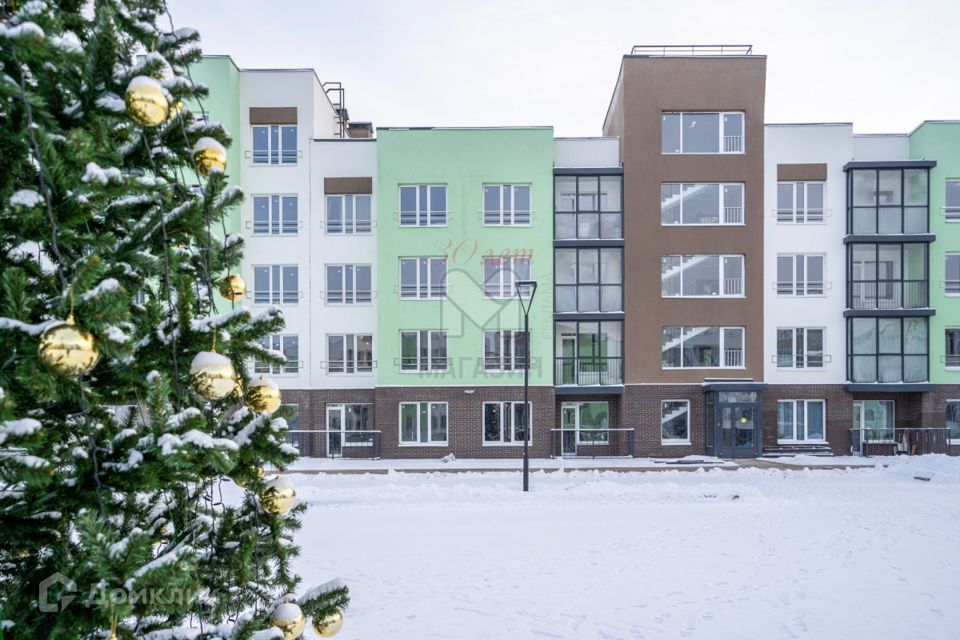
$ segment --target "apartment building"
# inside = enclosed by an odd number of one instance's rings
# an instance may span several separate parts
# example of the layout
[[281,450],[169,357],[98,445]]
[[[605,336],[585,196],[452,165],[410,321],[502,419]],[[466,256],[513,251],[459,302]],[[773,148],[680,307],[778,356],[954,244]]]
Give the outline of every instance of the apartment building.
[[[386,128],[349,120],[340,83],[321,83],[312,70],[242,70],[227,57],[206,57],[193,74],[212,90],[204,108],[236,135],[227,172],[248,198],[226,226],[246,240],[247,306],[282,308],[288,326],[264,346],[285,354],[286,366],[253,363],[254,371],[278,381],[286,404],[296,407],[292,435],[305,455],[339,457],[520,457],[527,416],[532,456],[750,457],[789,454],[960,453],[960,245],[952,239],[960,211],[960,121],[929,121],[908,134],[857,135],[851,123],[764,124],[766,58],[746,46],[637,47],[623,57],[600,137],[555,138],[550,127]],[[517,281],[537,281],[526,339]],[[523,369],[529,362],[529,406],[523,404]]]

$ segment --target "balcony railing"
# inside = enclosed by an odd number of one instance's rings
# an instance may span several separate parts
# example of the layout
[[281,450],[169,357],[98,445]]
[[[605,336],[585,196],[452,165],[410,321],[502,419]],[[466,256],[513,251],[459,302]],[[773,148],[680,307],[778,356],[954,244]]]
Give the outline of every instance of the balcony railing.
[[553,428],[551,432],[551,455],[555,457],[574,456],[603,457],[635,457],[635,428],[587,428],[573,429]]
[[820,280],[808,280],[805,282],[801,281],[797,282],[792,281],[774,282],[773,286],[777,294],[781,296],[796,296],[800,297],[807,296],[820,296],[824,295],[824,291],[831,288],[831,283]]
[[720,56],[724,55],[737,56],[752,55],[752,45],[720,44],[696,44],[694,45],[636,45],[632,47],[631,55],[655,56],[659,57],[680,56]]
[[941,285],[944,290],[946,295],[960,295],[960,280],[952,279],[941,281]]
[[884,309],[907,309],[924,308],[928,306],[928,280],[872,280],[870,281],[850,281],[849,286],[849,308],[859,310]]
[[739,153],[743,151],[743,135],[733,135],[731,136],[723,136],[724,153]]
[[320,429],[316,430],[287,430],[287,442],[296,446],[301,457],[362,458],[379,459],[381,446],[381,430],[337,430]]
[[952,206],[945,206],[941,208],[941,213],[944,217],[947,222],[960,222],[960,207]]
[[830,363],[832,359],[831,354],[815,353],[809,353],[800,355],[796,355],[791,353],[777,354],[771,357],[772,362],[779,368],[804,369],[822,369],[826,363]]
[[777,223],[816,224],[823,223],[828,214],[825,209],[800,209],[786,208],[782,209],[778,208],[773,210]]
[[622,212],[569,212],[557,211],[555,215],[555,240],[591,239],[619,240],[623,238],[622,227]]
[[623,357],[582,356],[580,357],[556,357],[555,381],[556,385],[574,385],[585,386],[608,385],[623,385]]
[[935,454],[947,453],[950,442],[948,428],[927,428],[923,427],[887,428],[872,428],[851,429],[851,454],[860,456],[901,454],[912,455]]
[[744,220],[743,211],[743,207],[724,207],[723,210],[724,214],[723,219],[724,224],[743,224]]
[[941,360],[947,368],[960,368],[960,354],[946,354],[941,356]]
[[928,208],[921,206],[900,206],[858,207],[854,206],[849,212],[849,227],[852,234],[859,235],[923,234],[928,232]]

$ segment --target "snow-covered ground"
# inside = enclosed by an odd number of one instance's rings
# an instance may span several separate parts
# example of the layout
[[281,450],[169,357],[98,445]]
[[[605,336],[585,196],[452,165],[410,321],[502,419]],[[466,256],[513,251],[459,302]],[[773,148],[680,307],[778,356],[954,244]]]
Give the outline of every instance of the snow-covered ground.
[[[523,464],[521,458],[489,459],[429,458],[413,459],[317,458],[301,457],[288,467],[287,471],[361,471],[416,470],[420,471],[519,470]],[[535,458],[530,460],[530,469],[564,470],[589,468],[632,469],[687,468],[699,466],[733,468],[737,467],[736,462],[709,456],[690,455],[682,458]],[[811,456],[802,456],[820,466],[835,458],[818,458]],[[863,465],[866,458],[850,458]]]
[[757,469],[646,473],[602,472],[534,473],[531,494],[521,494],[518,473],[291,475],[301,499],[310,505],[296,539],[303,552],[296,566],[307,587],[339,575],[351,586],[352,600],[340,638],[348,639],[635,639],[644,638],[761,639],[960,639],[960,459],[929,457],[890,460],[887,468],[849,470]]

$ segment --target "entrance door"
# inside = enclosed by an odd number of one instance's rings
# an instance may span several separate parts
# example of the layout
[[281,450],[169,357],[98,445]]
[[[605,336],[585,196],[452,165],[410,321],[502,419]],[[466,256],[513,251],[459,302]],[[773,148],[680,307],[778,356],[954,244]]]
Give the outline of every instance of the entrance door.
[[344,425],[344,405],[327,405],[327,457],[342,457],[342,449]]
[[578,420],[579,418],[576,404],[563,404],[561,410],[561,455],[575,455],[577,448]]
[[720,435],[718,445],[718,453],[720,457],[754,457],[756,453],[756,404],[721,404],[720,409]]

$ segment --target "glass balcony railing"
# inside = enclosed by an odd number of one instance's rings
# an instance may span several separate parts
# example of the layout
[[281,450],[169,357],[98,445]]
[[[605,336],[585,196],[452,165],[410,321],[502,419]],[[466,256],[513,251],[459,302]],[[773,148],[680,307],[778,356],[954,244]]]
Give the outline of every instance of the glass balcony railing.
[[871,310],[912,309],[928,307],[928,280],[872,280],[870,281],[853,281],[849,283],[849,308],[856,310]]

